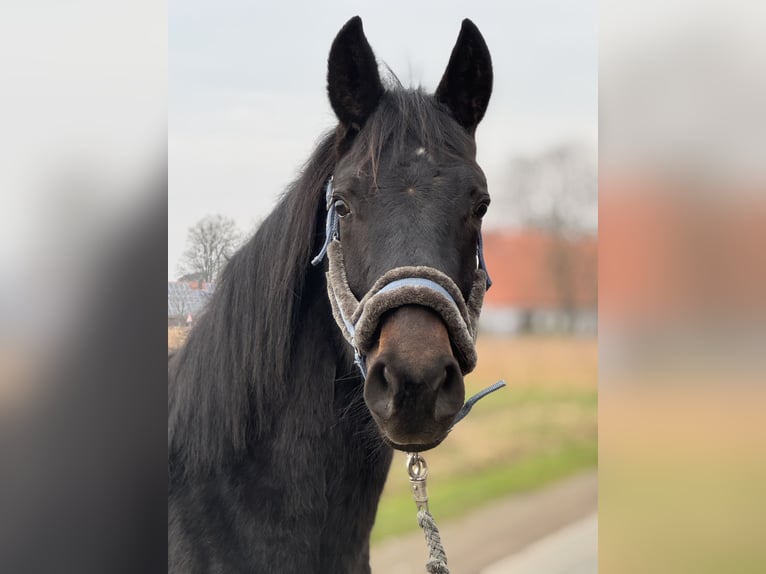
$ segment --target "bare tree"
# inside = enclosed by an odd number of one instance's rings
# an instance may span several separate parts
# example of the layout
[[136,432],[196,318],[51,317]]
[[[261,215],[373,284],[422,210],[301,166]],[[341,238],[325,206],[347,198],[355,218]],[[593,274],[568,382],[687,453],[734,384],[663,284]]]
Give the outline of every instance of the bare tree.
[[592,287],[593,303],[595,307],[597,275],[595,260],[576,249],[576,238],[595,235],[597,228],[598,196],[597,170],[595,153],[580,145],[561,145],[532,158],[517,158],[512,160],[506,187],[500,194],[501,211],[512,215],[514,225],[545,231],[552,241],[546,264],[558,295],[559,308],[565,315],[571,326],[577,304],[576,300],[577,282],[584,282]]
[[233,219],[218,215],[210,215],[205,217],[189,229],[187,237],[187,247],[178,266],[179,272],[186,275],[193,275],[206,282],[212,282],[216,280],[220,272],[240,243],[241,235]]
[[568,236],[595,233],[597,226],[597,211],[598,191],[596,153],[581,145],[571,144],[558,146],[533,157],[515,158],[510,161],[507,183],[499,194],[497,203],[493,196],[493,204],[499,203],[504,207],[497,212],[511,214],[517,225],[541,229],[558,236]]

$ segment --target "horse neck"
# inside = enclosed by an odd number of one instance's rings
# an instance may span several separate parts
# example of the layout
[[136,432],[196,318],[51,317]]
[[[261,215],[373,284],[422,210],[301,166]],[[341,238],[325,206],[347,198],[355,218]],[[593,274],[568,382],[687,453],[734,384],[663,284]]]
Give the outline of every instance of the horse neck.
[[[313,245],[292,246],[284,242],[302,232],[313,239],[316,221],[309,225],[293,215],[302,211],[296,189],[260,228],[259,235],[232,258],[213,301],[193,330],[186,345],[172,361],[169,395],[169,447],[171,459],[171,490],[179,508],[189,508],[199,481],[205,482],[209,508],[236,508],[248,516],[242,520],[253,537],[244,546],[267,555],[273,551],[260,534],[284,527],[286,517],[300,517],[301,533],[285,533],[285,540],[302,539],[321,549],[322,571],[350,571],[345,565],[364,561],[377,505],[391,460],[391,449],[384,445],[362,397],[363,385],[348,348],[332,318],[323,269],[308,266]],[[278,500],[280,512],[264,514],[258,506]],[[321,226],[321,203],[316,203],[314,213]],[[200,523],[207,524],[206,509],[199,509]],[[319,189],[316,202],[324,201]]]

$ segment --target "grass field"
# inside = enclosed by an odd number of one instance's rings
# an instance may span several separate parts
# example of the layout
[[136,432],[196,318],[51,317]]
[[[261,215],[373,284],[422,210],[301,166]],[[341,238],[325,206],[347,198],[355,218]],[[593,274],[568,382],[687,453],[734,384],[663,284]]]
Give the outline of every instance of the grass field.
[[[482,400],[439,447],[425,454],[429,467],[428,485],[431,510],[439,520],[464,514],[496,498],[534,489],[583,469],[597,466],[597,341],[593,338],[521,337],[515,338],[481,336],[477,344],[479,356],[478,368],[465,380],[467,397],[501,378],[509,385]],[[403,453],[397,453],[386,485],[373,532],[373,542],[417,528],[414,503],[410,494]],[[168,347],[175,348],[182,343],[186,330],[182,328],[168,328]]]

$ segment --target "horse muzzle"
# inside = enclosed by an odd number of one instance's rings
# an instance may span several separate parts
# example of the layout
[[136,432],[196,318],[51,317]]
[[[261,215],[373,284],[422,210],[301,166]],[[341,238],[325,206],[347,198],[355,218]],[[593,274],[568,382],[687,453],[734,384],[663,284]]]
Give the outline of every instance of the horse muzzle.
[[330,241],[327,251],[329,266],[327,274],[328,294],[336,322],[354,350],[357,363],[365,379],[364,399],[384,436],[395,448],[412,451],[431,449],[446,436],[463,404],[465,393],[462,376],[474,369],[477,360],[475,346],[476,328],[487,281],[483,270],[477,268],[470,297],[466,300],[453,280],[441,271],[427,266],[398,267],[383,274],[359,301],[349,288],[340,240]]
[[410,452],[432,448],[443,440],[464,403],[465,389],[460,365],[455,357],[447,328],[439,315],[429,308],[417,305],[405,305],[386,313],[381,319],[379,339],[367,355],[368,370],[364,390],[364,399],[376,422],[391,446]]

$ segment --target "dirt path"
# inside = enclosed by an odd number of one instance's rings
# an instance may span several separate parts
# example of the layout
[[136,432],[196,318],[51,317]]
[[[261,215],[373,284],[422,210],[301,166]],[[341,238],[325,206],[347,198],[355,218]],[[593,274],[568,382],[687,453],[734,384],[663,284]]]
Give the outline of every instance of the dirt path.
[[598,522],[597,513],[595,512],[534,543],[517,553],[505,558],[483,570],[480,574],[596,574],[598,567]]
[[[433,509],[442,534],[442,538],[449,560],[450,571],[456,574],[477,574],[487,567],[525,548],[548,535],[593,513],[597,506],[597,472],[594,470],[579,474],[534,492],[496,501],[466,517],[450,522],[439,523],[438,509]],[[420,530],[408,535],[388,540],[373,547],[371,554],[372,573],[377,574],[421,574],[425,573],[426,547]],[[415,515],[413,502],[413,521]]]

